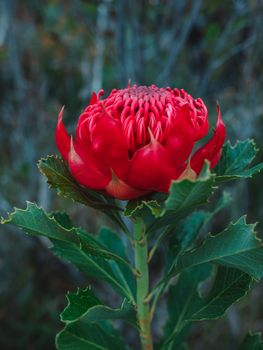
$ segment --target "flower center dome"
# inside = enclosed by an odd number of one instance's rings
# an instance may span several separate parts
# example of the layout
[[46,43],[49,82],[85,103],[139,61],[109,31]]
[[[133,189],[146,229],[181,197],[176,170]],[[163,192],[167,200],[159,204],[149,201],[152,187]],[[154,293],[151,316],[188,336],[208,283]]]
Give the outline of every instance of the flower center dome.
[[[92,135],[92,127],[103,109],[113,118],[119,121],[126,139],[129,151],[132,155],[138,149],[148,144],[152,137],[163,145],[171,132],[175,129],[179,111],[183,105],[188,105],[188,112],[194,127],[196,124],[200,127],[207,122],[207,110],[203,102],[200,98],[194,99],[182,89],[160,88],[154,85],[148,86],[138,86],[134,85],[120,90],[114,89],[107,98],[99,100],[87,107],[84,113],[88,119],[90,132]],[[98,96],[102,96],[105,91],[101,90]]]

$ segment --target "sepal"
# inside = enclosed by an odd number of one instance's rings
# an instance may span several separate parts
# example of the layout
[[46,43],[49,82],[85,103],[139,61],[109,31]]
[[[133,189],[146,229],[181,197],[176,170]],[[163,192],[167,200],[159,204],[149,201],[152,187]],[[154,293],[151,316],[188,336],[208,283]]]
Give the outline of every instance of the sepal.
[[59,195],[65,197],[82,204],[102,211],[114,221],[115,221],[124,232],[129,232],[123,221],[120,214],[122,210],[117,204],[115,200],[109,197],[102,192],[88,189],[80,186],[72,176],[65,161],[61,158],[57,156],[52,155],[39,160],[38,167],[42,174],[45,176],[50,187],[56,190]]

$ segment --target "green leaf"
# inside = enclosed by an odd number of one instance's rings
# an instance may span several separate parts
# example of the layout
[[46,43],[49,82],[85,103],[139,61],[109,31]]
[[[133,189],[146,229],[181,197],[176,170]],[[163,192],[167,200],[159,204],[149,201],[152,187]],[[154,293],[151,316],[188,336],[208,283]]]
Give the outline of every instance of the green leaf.
[[190,180],[186,179],[179,181],[174,181],[170,189],[170,193],[165,203],[165,209],[175,211],[177,214],[180,213],[188,212],[207,201],[207,199],[211,194],[213,187],[213,175],[211,175],[207,163],[207,168],[202,176],[195,180]]
[[209,265],[205,265],[190,269],[181,274],[176,284],[177,285],[172,286],[169,288],[167,304],[168,316],[168,320],[165,326],[164,340],[164,344],[168,344],[175,339],[186,326],[189,321],[189,314],[191,317],[193,305],[200,299],[197,289],[200,283],[207,279],[211,275],[212,271],[212,267]]
[[202,211],[198,211],[191,214],[184,220],[179,224],[169,242],[168,247],[168,253],[166,257],[165,277],[161,283],[168,283],[169,279],[173,276],[174,272],[174,267],[180,254],[186,249],[190,247],[195,240],[199,234],[201,229],[204,225],[208,217],[208,212]]
[[256,237],[254,229],[256,224],[246,224],[245,217],[241,217],[236,223],[232,223],[222,232],[214,236],[209,235],[202,245],[194,249],[179,256],[176,268],[177,272],[184,270],[186,268],[210,262],[213,263],[237,268],[249,274],[256,279],[259,279],[263,277],[263,255],[262,242]]
[[67,295],[68,305],[61,314],[61,320],[67,323],[74,322],[80,320],[85,323],[96,323],[105,320],[121,319],[126,321],[131,324],[135,327],[137,327],[136,313],[133,306],[130,302],[125,299],[120,307],[115,309],[109,307],[102,304],[96,297],[92,291],[88,288],[84,289],[78,289],[76,293],[68,293]]
[[197,237],[204,226],[220,211],[227,206],[228,206],[231,200],[231,196],[225,190],[222,195],[217,202],[214,207],[212,211],[197,211],[193,213],[180,223],[178,227],[175,232],[175,238],[179,243],[180,247],[180,251],[183,251],[190,247]]
[[164,290],[169,281],[175,274],[174,270],[179,256],[187,249],[191,247],[200,233],[201,229],[213,218],[213,216],[226,206],[228,205],[231,199],[230,195],[226,192],[223,192],[222,196],[220,197],[212,211],[198,211],[194,212],[188,216],[185,220],[180,221],[169,240],[168,248],[168,252],[166,256],[166,260],[165,273],[163,279],[153,288],[159,296],[155,298],[159,298]]
[[207,297],[202,299],[199,304],[195,311],[191,316],[190,320],[195,321],[214,319],[218,318],[224,315],[226,311],[232,304],[237,302],[248,293],[251,285],[251,277],[247,274],[235,269],[227,267],[219,266],[215,282],[212,289]]
[[122,259],[118,256],[109,251],[96,240],[95,237],[89,234],[82,229],[73,227],[71,222],[67,214],[58,212],[49,214],[35,204],[27,201],[27,208],[24,210],[15,208],[15,210],[6,220],[2,219],[1,223],[5,224],[8,223],[15,225],[22,229],[28,234],[36,236],[45,236],[52,240],[59,240],[74,243],[81,246],[82,249],[90,254],[108,259],[115,259],[127,265],[128,261]]
[[183,223],[180,224],[178,228],[175,232],[175,238],[177,241],[180,247],[179,251],[181,252],[190,247],[199,234],[201,229],[204,225],[208,217],[209,213],[204,211],[196,211],[186,218]]
[[209,169],[209,165],[207,164],[203,174],[195,180],[190,180],[186,179],[178,181],[173,182],[170,188],[170,192],[164,204],[164,208],[160,218],[157,219],[148,229],[148,231],[152,231],[164,226],[171,225],[175,225],[178,221],[187,216],[195,209],[199,206],[204,204],[208,202],[209,197],[213,194],[214,190],[214,183],[215,177],[210,173]]
[[[124,215],[131,219],[135,219],[139,217],[143,218],[146,227],[146,231],[148,234],[147,228],[152,226],[156,222],[156,218],[158,218],[161,214],[163,209],[162,208],[162,202],[155,199],[148,200],[143,198],[139,198],[141,199],[137,199],[128,201],[124,211]],[[157,197],[156,194],[152,194],[153,197]]]
[[116,336],[116,333],[112,334],[112,332],[107,332],[99,325],[91,323],[88,324],[80,321],[67,325],[57,336],[56,339],[56,348],[59,350],[122,350],[126,349],[126,348],[120,337]]
[[68,304],[60,316],[62,321],[66,323],[65,328],[57,335],[56,340],[57,348],[62,350],[73,349],[125,349],[125,347],[118,333],[109,321],[120,319],[128,322],[135,327],[138,328],[137,324],[136,313],[131,302],[124,300],[121,307],[114,309],[104,305],[100,302],[89,288],[84,289],[78,289],[76,293],[68,293],[67,296]]
[[68,214],[64,212],[57,211],[55,212],[51,212],[49,215],[49,216],[54,218],[56,222],[60,224],[63,227],[69,230],[73,228],[74,228],[74,226]]
[[61,158],[57,156],[52,155],[45,158],[40,159],[38,163],[38,167],[42,173],[46,176],[48,184],[53,188],[57,190],[58,194],[64,197],[69,198],[75,201],[95,208],[99,208],[107,203],[103,202],[103,198],[98,192],[86,189],[79,185],[72,176],[69,170],[66,162]]
[[114,309],[104,305],[101,305],[95,306],[87,311],[85,315],[83,315],[82,320],[82,321],[86,323],[93,322],[98,322],[102,320],[123,320],[134,326],[136,328],[138,328],[136,314],[134,308],[131,303],[125,299],[120,307]]
[[216,176],[216,182],[218,183],[223,181],[235,179],[244,177],[246,178],[250,177],[254,174],[261,171],[263,168],[263,162],[250,168],[250,165],[254,159],[258,150],[257,149],[254,140],[248,139],[244,141],[238,141],[233,147],[229,142],[224,145],[222,155],[220,161],[215,169]]
[[168,301],[169,319],[166,328],[166,333],[168,337],[165,343],[168,343],[176,338],[189,323],[188,322],[215,319],[223,316],[228,308],[234,303],[238,301],[247,294],[250,288],[251,280],[250,276],[238,270],[225,267],[219,267],[213,287],[206,297],[201,297],[199,293],[199,288],[201,283],[211,276],[212,269],[210,265],[206,264],[188,269],[181,274],[177,283],[175,286],[170,287]]
[[128,217],[136,217],[138,216],[145,217],[145,215],[149,214],[149,212],[155,217],[157,217],[161,215],[162,208],[161,207],[159,203],[155,200],[151,200],[135,199],[136,200],[131,200],[127,202],[127,204],[125,208],[124,215]]
[[51,239],[66,241],[68,241],[79,244],[79,237],[75,234],[74,229],[66,229],[59,225],[53,217],[48,215],[44,210],[33,203],[27,201],[27,205],[26,209],[21,209],[15,208],[14,212],[9,215],[7,219],[1,218],[1,224],[12,224],[20,228],[27,233],[34,236],[45,236]]
[[238,350],[262,350],[263,348],[263,343],[261,339],[261,335],[260,333],[257,333],[253,334],[247,334],[247,335],[240,346],[239,345]]
[[62,259],[67,261],[71,263],[88,276],[101,279],[107,282],[116,290],[122,295],[132,300],[134,299],[131,291],[127,289],[127,283],[124,284],[122,278],[118,278],[114,275],[109,261],[99,257],[91,256],[75,245],[67,242],[59,241],[53,242],[54,246],[52,248],[53,253]]
[[78,288],[77,292],[75,293],[68,292],[66,296],[67,300],[68,300],[68,304],[61,314],[60,316],[62,321],[67,322],[75,321],[81,318],[86,312],[88,310],[92,307],[101,304],[90,288],[82,289]]
[[[126,250],[123,240],[128,238],[120,236],[108,228],[104,227],[101,230],[98,236],[98,241],[106,248],[121,259],[125,261],[128,261]],[[122,282],[134,297],[136,293],[136,285],[135,281],[134,274],[130,267],[112,260],[113,261],[109,261],[110,266],[114,276]]]
[[[28,202],[26,210],[17,209],[6,219],[1,220],[2,224],[10,223],[22,229],[27,233],[36,236],[45,236],[49,238],[53,244],[52,250],[57,256],[74,264],[83,272],[90,276],[104,279],[108,282],[124,296],[133,300],[133,296],[131,292],[127,287],[127,283],[122,275],[118,276],[114,272],[111,266],[111,260],[115,260],[117,264],[124,265],[126,269],[133,270],[127,259],[112,252],[99,242],[96,238],[79,228],[72,227],[68,217],[64,214],[55,213],[48,215],[43,209],[32,203]],[[131,280],[134,279],[132,273],[130,273]],[[61,226],[65,223],[66,227]],[[60,221],[58,223],[55,218]]]
[[128,232],[127,228],[123,222],[119,213],[122,209],[118,207],[115,200],[106,196],[102,193],[98,191],[94,191],[83,187],[78,184],[72,176],[69,170],[66,162],[61,158],[57,156],[52,156],[45,158],[40,159],[38,163],[38,167],[42,173],[46,176],[48,184],[51,186],[49,187],[56,189],[59,195],[93,208],[101,210],[120,226],[125,232]]
[[[188,334],[191,328],[191,323],[189,322],[180,332],[176,334],[176,336],[172,338],[170,342],[162,345],[161,350],[189,350],[188,346],[187,345],[184,341]],[[165,334],[165,339],[169,337],[170,336],[169,332],[168,334]]]

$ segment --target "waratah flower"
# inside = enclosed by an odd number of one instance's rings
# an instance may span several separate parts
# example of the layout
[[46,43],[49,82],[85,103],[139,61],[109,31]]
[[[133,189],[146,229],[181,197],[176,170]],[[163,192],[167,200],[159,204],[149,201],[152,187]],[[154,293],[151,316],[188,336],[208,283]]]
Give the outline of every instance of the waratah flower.
[[119,199],[132,199],[154,191],[161,192],[168,192],[172,180],[198,177],[206,159],[210,162],[211,170],[220,159],[222,146],[225,139],[225,127],[218,107],[218,115],[216,128],[212,137],[209,141],[192,155],[195,143],[206,136],[209,130],[207,109],[201,98],[195,99],[182,89],[160,88],[154,85],[149,87],[133,85],[121,90],[114,89],[106,99],[100,99],[104,93],[103,89],[97,94],[93,93],[90,103],[79,118],[74,139],[69,136],[62,121],[63,110],[60,112],[56,129],[56,140],[57,146],[63,158],[67,161],[72,175],[81,185],[90,189],[106,191],[109,195]]

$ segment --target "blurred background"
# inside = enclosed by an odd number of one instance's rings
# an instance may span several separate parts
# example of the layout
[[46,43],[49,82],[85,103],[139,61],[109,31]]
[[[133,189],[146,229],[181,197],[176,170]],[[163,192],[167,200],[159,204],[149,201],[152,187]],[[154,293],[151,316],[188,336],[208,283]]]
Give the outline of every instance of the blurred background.
[[[102,215],[57,197],[55,192],[49,189],[36,165],[37,159],[56,152],[54,131],[59,110],[65,104],[65,122],[72,131],[78,116],[87,104],[92,92],[104,88],[106,96],[112,88],[124,88],[130,78],[133,84],[154,84],[183,88],[196,97],[202,97],[209,108],[211,125],[215,124],[215,106],[218,99],[227,126],[228,138],[233,140],[253,137],[262,151],[263,143],[263,0],[180,0],[176,1],[144,0],[89,1],[73,0],[0,0],[0,215],[11,211],[13,206],[24,207],[26,200],[35,201],[47,210],[66,209],[76,222],[94,232],[106,220]],[[60,261],[49,252],[45,241],[29,237],[21,232],[6,226],[0,228],[0,349],[54,349],[54,336],[62,327],[58,315],[65,305],[65,293],[79,286],[85,286],[91,282],[72,267]],[[231,308],[223,320],[200,323],[193,327],[188,338],[190,349],[235,349],[248,329],[263,331],[263,286],[259,285],[240,305]],[[263,190],[259,175],[252,180],[228,184],[233,200],[231,207],[224,215],[218,215],[215,225],[219,227],[228,223],[230,217],[236,217],[248,212],[248,221],[257,221],[263,215]],[[110,297],[105,286],[97,285],[98,294],[105,300]],[[161,320],[165,313],[162,304],[157,311]],[[154,326],[156,334],[160,334],[160,323]],[[158,261],[153,268],[158,269]]]

